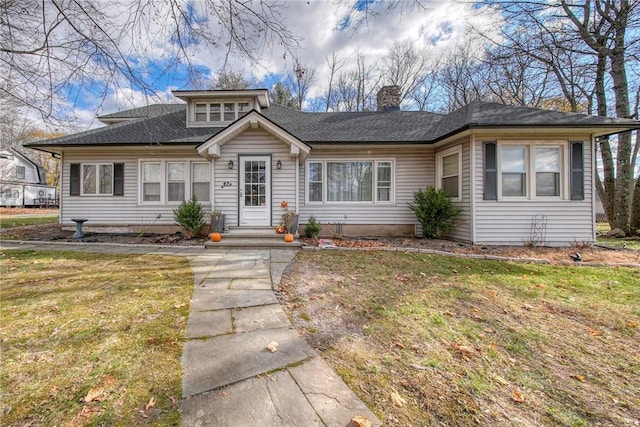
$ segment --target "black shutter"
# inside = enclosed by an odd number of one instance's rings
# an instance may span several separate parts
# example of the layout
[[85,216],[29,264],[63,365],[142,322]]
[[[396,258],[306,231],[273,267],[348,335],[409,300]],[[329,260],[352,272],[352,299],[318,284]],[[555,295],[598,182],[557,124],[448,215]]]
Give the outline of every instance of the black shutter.
[[70,166],[70,196],[80,196],[80,164],[72,163]]
[[497,200],[497,146],[496,142],[485,142],[483,147],[484,155],[484,174],[483,197],[484,200]]
[[114,163],[114,169],[113,196],[124,196],[124,163]]
[[570,182],[571,200],[584,200],[584,146],[583,142],[571,142],[570,163],[571,167]]

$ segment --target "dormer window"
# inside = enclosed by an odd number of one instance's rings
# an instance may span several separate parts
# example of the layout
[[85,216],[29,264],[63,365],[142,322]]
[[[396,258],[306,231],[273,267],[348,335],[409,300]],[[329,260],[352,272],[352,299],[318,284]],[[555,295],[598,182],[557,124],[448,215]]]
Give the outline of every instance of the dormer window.
[[202,123],[211,122],[215,123],[218,122],[232,122],[246,114],[250,111],[250,102],[216,102],[214,103],[195,103],[195,122]]

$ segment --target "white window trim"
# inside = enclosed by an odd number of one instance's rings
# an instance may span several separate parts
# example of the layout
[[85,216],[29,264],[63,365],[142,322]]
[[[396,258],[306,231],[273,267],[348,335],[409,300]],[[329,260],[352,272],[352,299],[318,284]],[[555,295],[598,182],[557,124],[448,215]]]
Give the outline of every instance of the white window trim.
[[[305,168],[305,204],[314,205],[395,205],[395,187],[396,183],[395,170],[395,159],[391,158],[332,158],[328,159],[311,159],[306,161]],[[373,185],[372,186],[372,201],[329,201],[328,196],[327,163],[349,163],[352,162],[371,162],[373,167],[372,174]],[[308,172],[310,163],[322,163],[322,191],[323,201],[309,201],[309,177]],[[391,176],[390,201],[378,201],[377,197],[378,191],[378,185],[377,172],[379,163],[391,163]]]
[[[569,178],[570,170],[568,150],[569,150],[569,140],[499,140],[497,144],[497,193],[498,201],[565,201],[569,200],[570,189],[569,188]],[[560,196],[536,196],[535,147],[555,147],[560,148]],[[502,147],[525,147],[525,160],[527,168],[526,173],[526,196],[502,196]]]
[[436,189],[442,189],[443,169],[442,160],[443,162],[444,157],[447,157],[451,155],[458,154],[458,197],[452,197],[452,201],[457,202],[461,202],[463,193],[462,192],[462,145],[458,145],[443,151],[436,154]]
[[[182,201],[167,201],[168,184],[167,167],[167,163],[185,163],[185,200],[189,200],[192,194],[193,174],[193,164],[197,163],[206,164],[210,163],[199,159],[185,159],[164,158],[160,159],[138,159],[138,205],[175,206],[181,205]],[[144,201],[143,196],[143,163],[160,163],[160,201]],[[213,199],[213,174],[210,169],[209,201],[199,201],[205,204],[210,203]]]
[[[114,163],[80,163],[80,196],[85,197],[96,197],[113,196],[114,184]],[[100,184],[99,171],[99,166],[111,166],[112,170],[112,174],[111,193],[99,193]],[[84,193],[84,167],[89,165],[96,166],[96,183],[95,193]]]

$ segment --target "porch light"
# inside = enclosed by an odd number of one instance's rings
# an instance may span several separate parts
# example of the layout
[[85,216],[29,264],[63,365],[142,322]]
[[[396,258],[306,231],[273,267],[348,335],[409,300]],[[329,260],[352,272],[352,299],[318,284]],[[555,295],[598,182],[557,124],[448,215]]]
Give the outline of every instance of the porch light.
[[278,160],[276,164],[277,169],[280,170],[282,168],[282,164],[281,160]]
[[234,164],[233,160],[229,160],[228,165],[228,167],[231,171],[233,168]]

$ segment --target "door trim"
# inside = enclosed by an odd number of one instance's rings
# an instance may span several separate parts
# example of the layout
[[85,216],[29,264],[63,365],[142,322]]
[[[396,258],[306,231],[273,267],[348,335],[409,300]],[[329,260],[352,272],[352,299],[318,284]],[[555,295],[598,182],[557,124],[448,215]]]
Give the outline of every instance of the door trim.
[[[237,194],[238,224],[239,227],[268,227],[272,226],[272,218],[273,212],[272,201],[273,181],[272,158],[272,154],[238,154],[238,190]],[[263,224],[247,224],[244,220],[244,213],[243,209],[244,205],[244,188],[245,182],[243,174],[245,166],[244,162],[248,160],[259,161],[265,161],[266,188],[265,189],[266,219]]]

